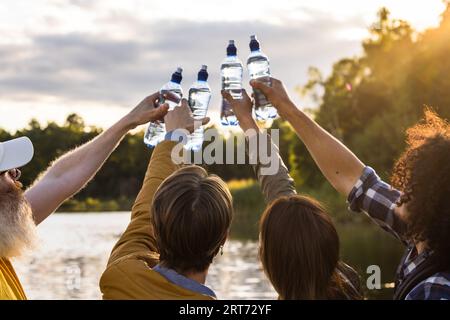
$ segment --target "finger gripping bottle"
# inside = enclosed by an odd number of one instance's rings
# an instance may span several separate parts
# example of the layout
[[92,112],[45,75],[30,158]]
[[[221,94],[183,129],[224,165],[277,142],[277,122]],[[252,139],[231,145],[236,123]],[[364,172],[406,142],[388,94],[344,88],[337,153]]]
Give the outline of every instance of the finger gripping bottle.
[[[182,68],[179,67],[172,75],[171,80],[162,86],[160,90],[159,105],[164,103],[168,103],[169,107],[169,111],[177,106],[181,100],[183,95],[183,91],[181,86],[182,76]],[[162,122],[150,122],[150,123],[144,136],[144,142],[149,148],[153,148],[160,142],[164,139],[166,133],[165,124]],[[165,96],[166,94],[170,94],[170,99],[166,99]]]

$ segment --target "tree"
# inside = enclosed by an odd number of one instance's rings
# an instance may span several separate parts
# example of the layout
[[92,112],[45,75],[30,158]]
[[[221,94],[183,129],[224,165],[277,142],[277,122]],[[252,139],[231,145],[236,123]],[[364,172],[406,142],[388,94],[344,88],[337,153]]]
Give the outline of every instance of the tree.
[[[334,64],[331,75],[324,80],[318,71],[313,69],[310,80],[300,91],[304,93],[313,94],[319,106],[314,113],[315,119],[327,130],[346,144],[364,161],[375,168],[386,178],[389,174],[395,160],[404,148],[404,131],[421,117],[424,105],[430,105],[442,116],[446,118],[450,117],[450,62],[448,58],[450,54],[450,5],[442,15],[441,24],[436,28],[430,29],[421,34],[415,32],[406,21],[391,18],[388,9],[382,8],[378,13],[378,20],[371,26],[369,37],[363,41],[363,55],[356,57],[342,59]],[[315,175],[317,170],[306,155],[290,156],[293,172],[300,171],[313,170]],[[307,187],[317,187],[318,180],[311,177],[303,180]]]

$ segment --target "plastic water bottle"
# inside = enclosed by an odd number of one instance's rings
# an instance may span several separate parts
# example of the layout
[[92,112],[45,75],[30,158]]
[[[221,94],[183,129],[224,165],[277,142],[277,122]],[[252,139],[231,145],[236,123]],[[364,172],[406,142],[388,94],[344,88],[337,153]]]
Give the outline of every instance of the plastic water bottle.
[[[247,66],[249,73],[250,79],[258,79],[258,81],[264,82],[266,85],[271,86],[270,71],[269,64],[269,60],[267,56],[260,50],[260,45],[255,35],[252,35],[251,38],[250,44],[249,44],[251,52],[248,58],[247,62]],[[271,104],[260,90],[254,90],[255,108],[255,112],[257,119],[263,121],[275,118],[277,117],[277,111]]]
[[[221,67],[222,89],[228,91],[234,99],[242,99],[242,83],[243,69],[242,62],[238,59],[237,54],[237,49],[234,43],[234,40],[230,40],[227,49],[227,57],[223,61]],[[238,123],[237,119],[229,103],[224,99],[222,100],[221,121],[222,125],[237,125]]]
[[[182,80],[182,68],[179,67],[172,75],[171,80],[163,86],[160,90],[159,104],[168,103],[169,107],[169,111],[173,109],[178,105],[181,100],[183,93],[182,88],[180,84]],[[144,137],[144,142],[149,148],[153,148],[160,142],[164,139],[166,133],[165,124],[162,122],[151,122],[149,125]],[[166,93],[170,93],[173,98],[165,100],[164,94],[168,94]]]
[[[202,65],[201,69],[198,73],[198,77],[189,90],[189,103],[194,119],[199,120],[205,117],[206,115],[211,98],[211,90],[207,82],[208,76],[207,67],[206,65]],[[188,142],[185,149],[196,151],[201,150],[203,142],[203,138],[204,131],[203,127],[198,127],[189,137]]]

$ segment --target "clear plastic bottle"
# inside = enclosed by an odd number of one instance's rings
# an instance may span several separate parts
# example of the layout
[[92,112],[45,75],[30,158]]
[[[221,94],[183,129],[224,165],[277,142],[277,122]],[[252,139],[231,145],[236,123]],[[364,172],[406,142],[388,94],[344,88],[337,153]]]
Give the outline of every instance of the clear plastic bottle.
[[[249,44],[251,52],[248,58],[247,63],[248,72],[251,79],[257,79],[265,83],[269,86],[271,85],[270,74],[270,69],[269,60],[267,56],[260,50],[260,45],[255,35],[252,35],[251,38],[250,44]],[[276,110],[267,99],[262,92],[258,90],[254,90],[255,108],[255,112],[257,119],[263,121],[275,118],[277,117],[277,112]]]
[[[172,75],[171,80],[162,87],[159,92],[160,93],[159,104],[168,103],[169,107],[169,111],[177,106],[181,100],[183,95],[183,91],[181,86],[182,76],[182,68],[179,67]],[[144,137],[144,142],[149,148],[153,148],[160,142],[164,139],[166,133],[165,124],[162,122],[151,122],[149,125]],[[163,95],[169,92],[173,98],[171,99],[165,99]]]
[[[198,73],[198,77],[189,90],[189,103],[194,119],[198,120],[204,118],[206,115],[211,98],[211,90],[207,82],[208,76],[207,67],[206,65],[202,65],[201,69]],[[193,150],[195,152],[201,150],[203,142],[204,136],[203,137],[204,131],[203,127],[198,127],[189,137],[188,143],[185,148],[189,150]]]
[[[242,86],[243,68],[242,63],[237,56],[237,49],[235,45],[234,40],[230,40],[227,49],[227,57],[223,61],[221,65],[221,69],[222,89],[228,91],[234,99],[242,99]],[[221,119],[221,123],[226,126],[231,125],[237,125],[238,123],[237,119],[229,103],[224,99],[222,100]]]

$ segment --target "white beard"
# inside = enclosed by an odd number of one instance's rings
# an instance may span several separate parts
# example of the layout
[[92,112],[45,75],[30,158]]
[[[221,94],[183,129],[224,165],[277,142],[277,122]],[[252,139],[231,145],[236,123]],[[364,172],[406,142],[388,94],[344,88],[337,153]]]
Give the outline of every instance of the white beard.
[[12,188],[9,192],[0,194],[0,257],[9,258],[20,256],[26,249],[32,249],[36,242],[36,225],[33,218],[31,209],[20,188]]

